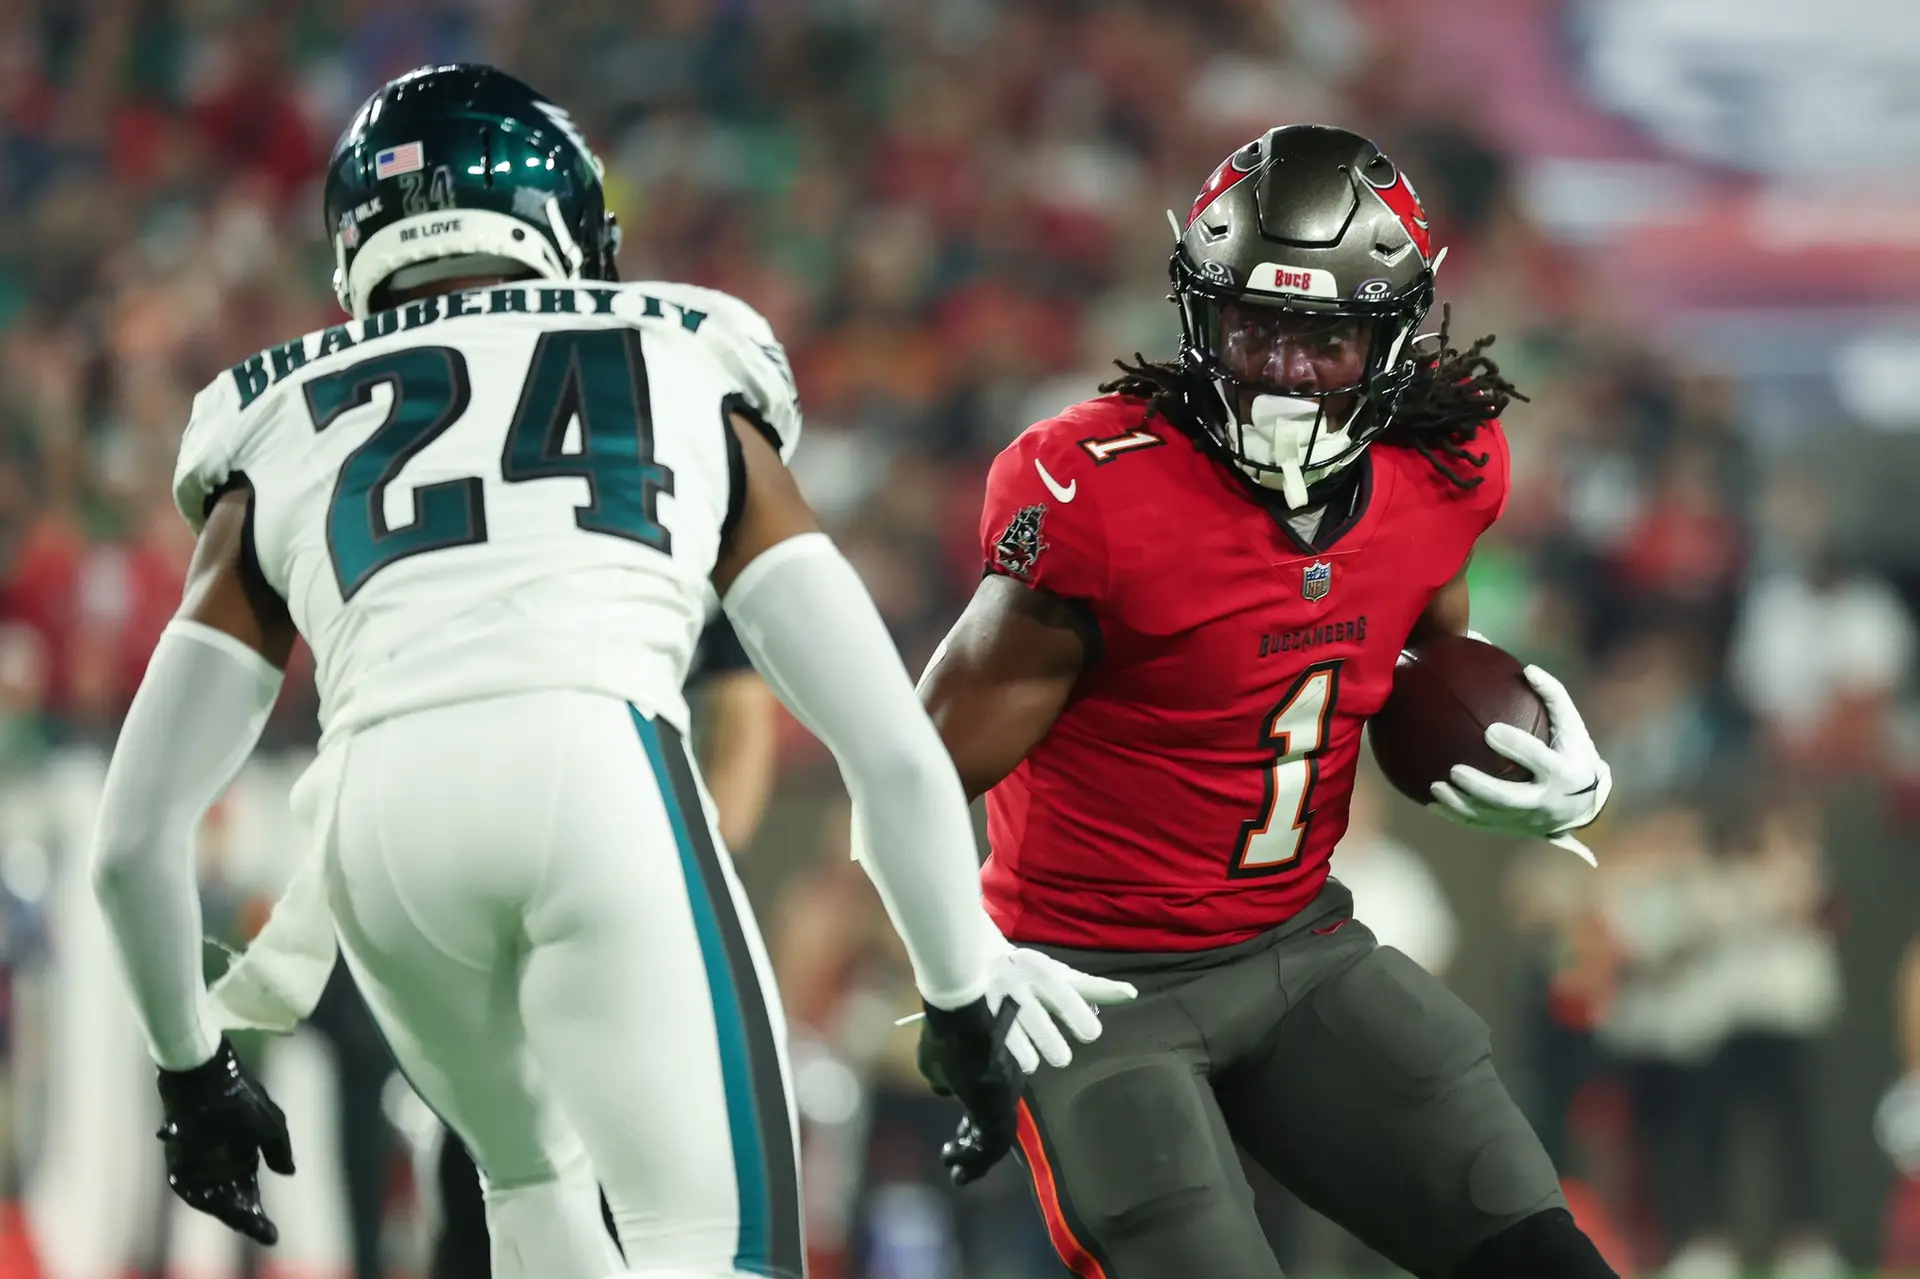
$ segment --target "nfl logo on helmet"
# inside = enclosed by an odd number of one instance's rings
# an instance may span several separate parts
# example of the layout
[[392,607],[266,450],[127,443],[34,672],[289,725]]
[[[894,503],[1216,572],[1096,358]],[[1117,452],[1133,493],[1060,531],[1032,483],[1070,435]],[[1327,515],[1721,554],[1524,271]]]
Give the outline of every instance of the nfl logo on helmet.
[[1302,595],[1306,601],[1317,601],[1327,596],[1330,590],[1331,580],[1331,564],[1324,561],[1317,561],[1307,566],[1303,571]]

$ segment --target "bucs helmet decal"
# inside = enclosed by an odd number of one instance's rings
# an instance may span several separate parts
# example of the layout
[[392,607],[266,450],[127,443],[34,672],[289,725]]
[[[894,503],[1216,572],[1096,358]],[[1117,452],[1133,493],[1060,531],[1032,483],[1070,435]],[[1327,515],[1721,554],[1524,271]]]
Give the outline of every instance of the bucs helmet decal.
[[1406,176],[1382,156],[1382,160],[1393,170],[1394,180],[1383,186],[1376,182],[1371,174],[1364,170],[1361,175],[1374,195],[1392,211],[1406,232],[1408,237],[1425,262],[1432,264],[1434,257],[1430,228],[1423,206]]
[[1226,191],[1256,171],[1263,157],[1263,138],[1245,145],[1220,164],[1206,182],[1191,208],[1186,224],[1190,228],[1199,215]]

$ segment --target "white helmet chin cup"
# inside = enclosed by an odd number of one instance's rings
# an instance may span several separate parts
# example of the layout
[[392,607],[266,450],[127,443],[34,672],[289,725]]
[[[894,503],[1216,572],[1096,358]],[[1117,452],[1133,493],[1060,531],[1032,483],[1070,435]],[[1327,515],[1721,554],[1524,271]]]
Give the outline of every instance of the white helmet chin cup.
[[[463,274],[490,274],[515,265],[529,269],[541,278],[556,281],[578,278],[579,266],[562,258],[547,237],[517,218],[489,210],[453,209],[408,217],[376,231],[359,250],[346,270],[335,269],[336,290],[342,308],[358,320],[368,315],[372,292],[407,268],[445,261],[445,267],[409,272],[411,284]],[[336,234],[336,263],[344,259],[344,246]]]
[[1263,394],[1253,398],[1245,421],[1240,428],[1240,452],[1260,469],[1242,467],[1259,485],[1281,491],[1291,509],[1298,510],[1308,504],[1308,487],[1350,464],[1360,451],[1352,448],[1344,424],[1337,429],[1322,420],[1322,405],[1318,400]]

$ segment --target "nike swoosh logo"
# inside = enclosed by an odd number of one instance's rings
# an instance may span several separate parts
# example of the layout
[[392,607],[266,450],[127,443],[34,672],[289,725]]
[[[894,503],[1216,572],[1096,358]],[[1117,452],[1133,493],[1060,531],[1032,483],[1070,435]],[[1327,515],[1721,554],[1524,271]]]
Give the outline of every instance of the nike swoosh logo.
[[1037,472],[1050,493],[1061,503],[1070,503],[1075,497],[1077,490],[1077,479],[1063,486],[1050,475],[1040,460],[1036,458],[1034,464]]

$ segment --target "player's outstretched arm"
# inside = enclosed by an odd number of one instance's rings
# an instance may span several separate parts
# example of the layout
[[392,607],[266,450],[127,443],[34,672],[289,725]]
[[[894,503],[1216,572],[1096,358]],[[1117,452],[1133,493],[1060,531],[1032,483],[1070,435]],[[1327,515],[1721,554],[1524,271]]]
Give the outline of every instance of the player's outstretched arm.
[[1062,712],[1075,685],[1098,649],[1098,630],[1082,607],[998,573],[984,576],[966,610],[939,647],[921,679],[919,694],[953,759],[969,800],[994,787],[1036,746]]
[[248,492],[236,489],[216,503],[197,545],[181,607],[156,647],[109,764],[94,843],[93,881],[160,1074],[169,1183],[185,1202],[266,1244],[278,1236],[259,1204],[256,1167],[261,1154],[275,1171],[290,1174],[294,1168],[283,1117],[211,1026],[203,980],[200,907],[194,869],[193,831],[250,754],[277,696],[295,632],[269,591],[251,575],[244,547]]
[[750,422],[733,416],[747,473],[744,506],[714,569],[714,583],[743,646],[780,700],[833,751],[875,850],[870,873],[907,945],[922,995],[934,1008],[959,1008],[985,995],[992,929],[979,902],[976,863],[964,798],[937,737],[913,698],[910,680],[874,604],[853,569],[825,535],[773,447]]
[[1132,988],[1070,972],[1058,973],[1003,940],[982,907],[968,805],[953,764],[913,692],[912,683],[873,602],[851,566],[825,537],[772,446],[749,421],[733,417],[747,474],[745,505],[715,567],[714,580],[743,646],[778,697],[835,754],[866,835],[865,868],[905,943],[926,1008],[929,1072],[963,1101],[970,1121],[944,1155],[957,1182],[976,1179],[1011,1148],[1021,1066],[1008,1039],[1017,1016],[1027,1056],[1038,1044],[1049,1060],[1063,1065],[1072,1055],[1054,1020],[1084,1042],[1100,1032],[1090,999],[1130,999]]

